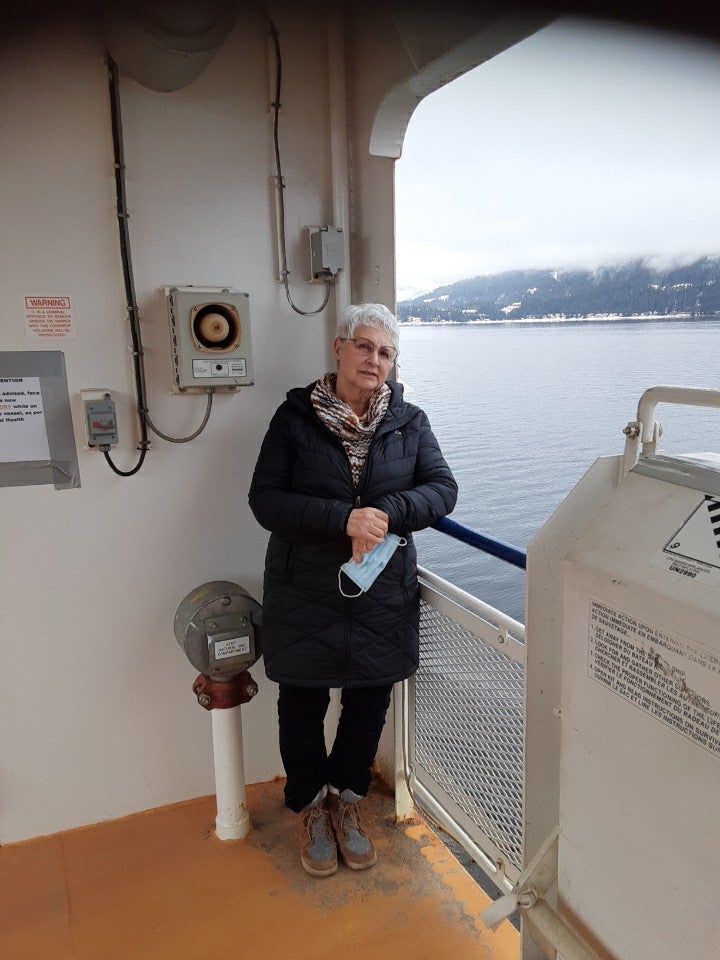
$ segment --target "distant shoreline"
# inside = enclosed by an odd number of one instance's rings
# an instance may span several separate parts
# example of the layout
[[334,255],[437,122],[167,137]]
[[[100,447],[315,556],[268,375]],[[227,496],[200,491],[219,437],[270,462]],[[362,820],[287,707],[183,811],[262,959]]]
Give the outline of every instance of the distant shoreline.
[[713,321],[720,322],[720,317],[712,315],[697,315],[693,317],[690,313],[661,314],[650,314],[623,315],[615,314],[601,314],[582,317],[570,316],[558,316],[498,319],[485,318],[459,321],[446,319],[428,320],[412,319],[399,321],[400,327],[441,326],[449,326],[472,327],[494,325],[500,325],[507,326],[529,324],[599,323],[635,322],[650,321]]

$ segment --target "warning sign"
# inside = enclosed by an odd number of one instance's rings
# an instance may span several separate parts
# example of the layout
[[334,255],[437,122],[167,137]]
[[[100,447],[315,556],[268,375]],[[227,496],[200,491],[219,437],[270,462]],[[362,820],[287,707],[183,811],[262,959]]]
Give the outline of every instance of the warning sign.
[[588,676],[706,750],[720,757],[720,653],[698,642],[666,631],[591,598],[590,604],[588,640]]
[[720,499],[705,494],[703,499],[672,535],[653,559],[652,563],[688,579],[711,585],[720,584]]
[[73,312],[70,296],[49,296],[29,295],[24,298],[26,333],[30,340],[65,339],[75,337]]

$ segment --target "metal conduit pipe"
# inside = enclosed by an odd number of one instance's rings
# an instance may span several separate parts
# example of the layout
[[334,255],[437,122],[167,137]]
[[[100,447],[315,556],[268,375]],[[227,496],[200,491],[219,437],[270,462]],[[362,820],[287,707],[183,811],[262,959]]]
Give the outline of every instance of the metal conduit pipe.
[[445,516],[434,524],[433,528],[484,552],[497,557],[521,569],[526,569],[526,553],[514,546],[484,535]]

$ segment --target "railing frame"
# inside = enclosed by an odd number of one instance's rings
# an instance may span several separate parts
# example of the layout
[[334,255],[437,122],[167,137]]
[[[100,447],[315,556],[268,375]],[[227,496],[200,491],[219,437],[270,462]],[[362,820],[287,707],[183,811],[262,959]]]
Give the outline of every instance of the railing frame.
[[[446,793],[443,788],[428,776],[424,778],[415,761],[414,741],[410,734],[415,728],[415,678],[411,677],[402,687],[401,705],[397,708],[402,717],[402,723],[396,727],[396,782],[404,778],[411,793],[429,813],[467,852],[500,889],[511,890],[519,875],[519,870],[511,864],[493,842]],[[499,652],[521,665],[525,662],[525,629],[523,624],[424,568],[418,570],[421,586],[421,599]],[[407,792],[401,790],[396,811],[400,820],[408,816]]]

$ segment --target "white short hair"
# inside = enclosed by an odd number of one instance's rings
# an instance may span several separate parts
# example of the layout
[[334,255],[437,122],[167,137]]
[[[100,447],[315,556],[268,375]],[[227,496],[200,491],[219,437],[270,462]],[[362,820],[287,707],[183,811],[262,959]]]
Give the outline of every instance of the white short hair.
[[376,303],[365,303],[356,305],[351,305],[345,310],[337,327],[337,337],[351,338],[354,334],[356,328],[362,325],[377,327],[389,335],[396,350],[399,345],[399,335],[398,322],[395,316],[385,305]]

